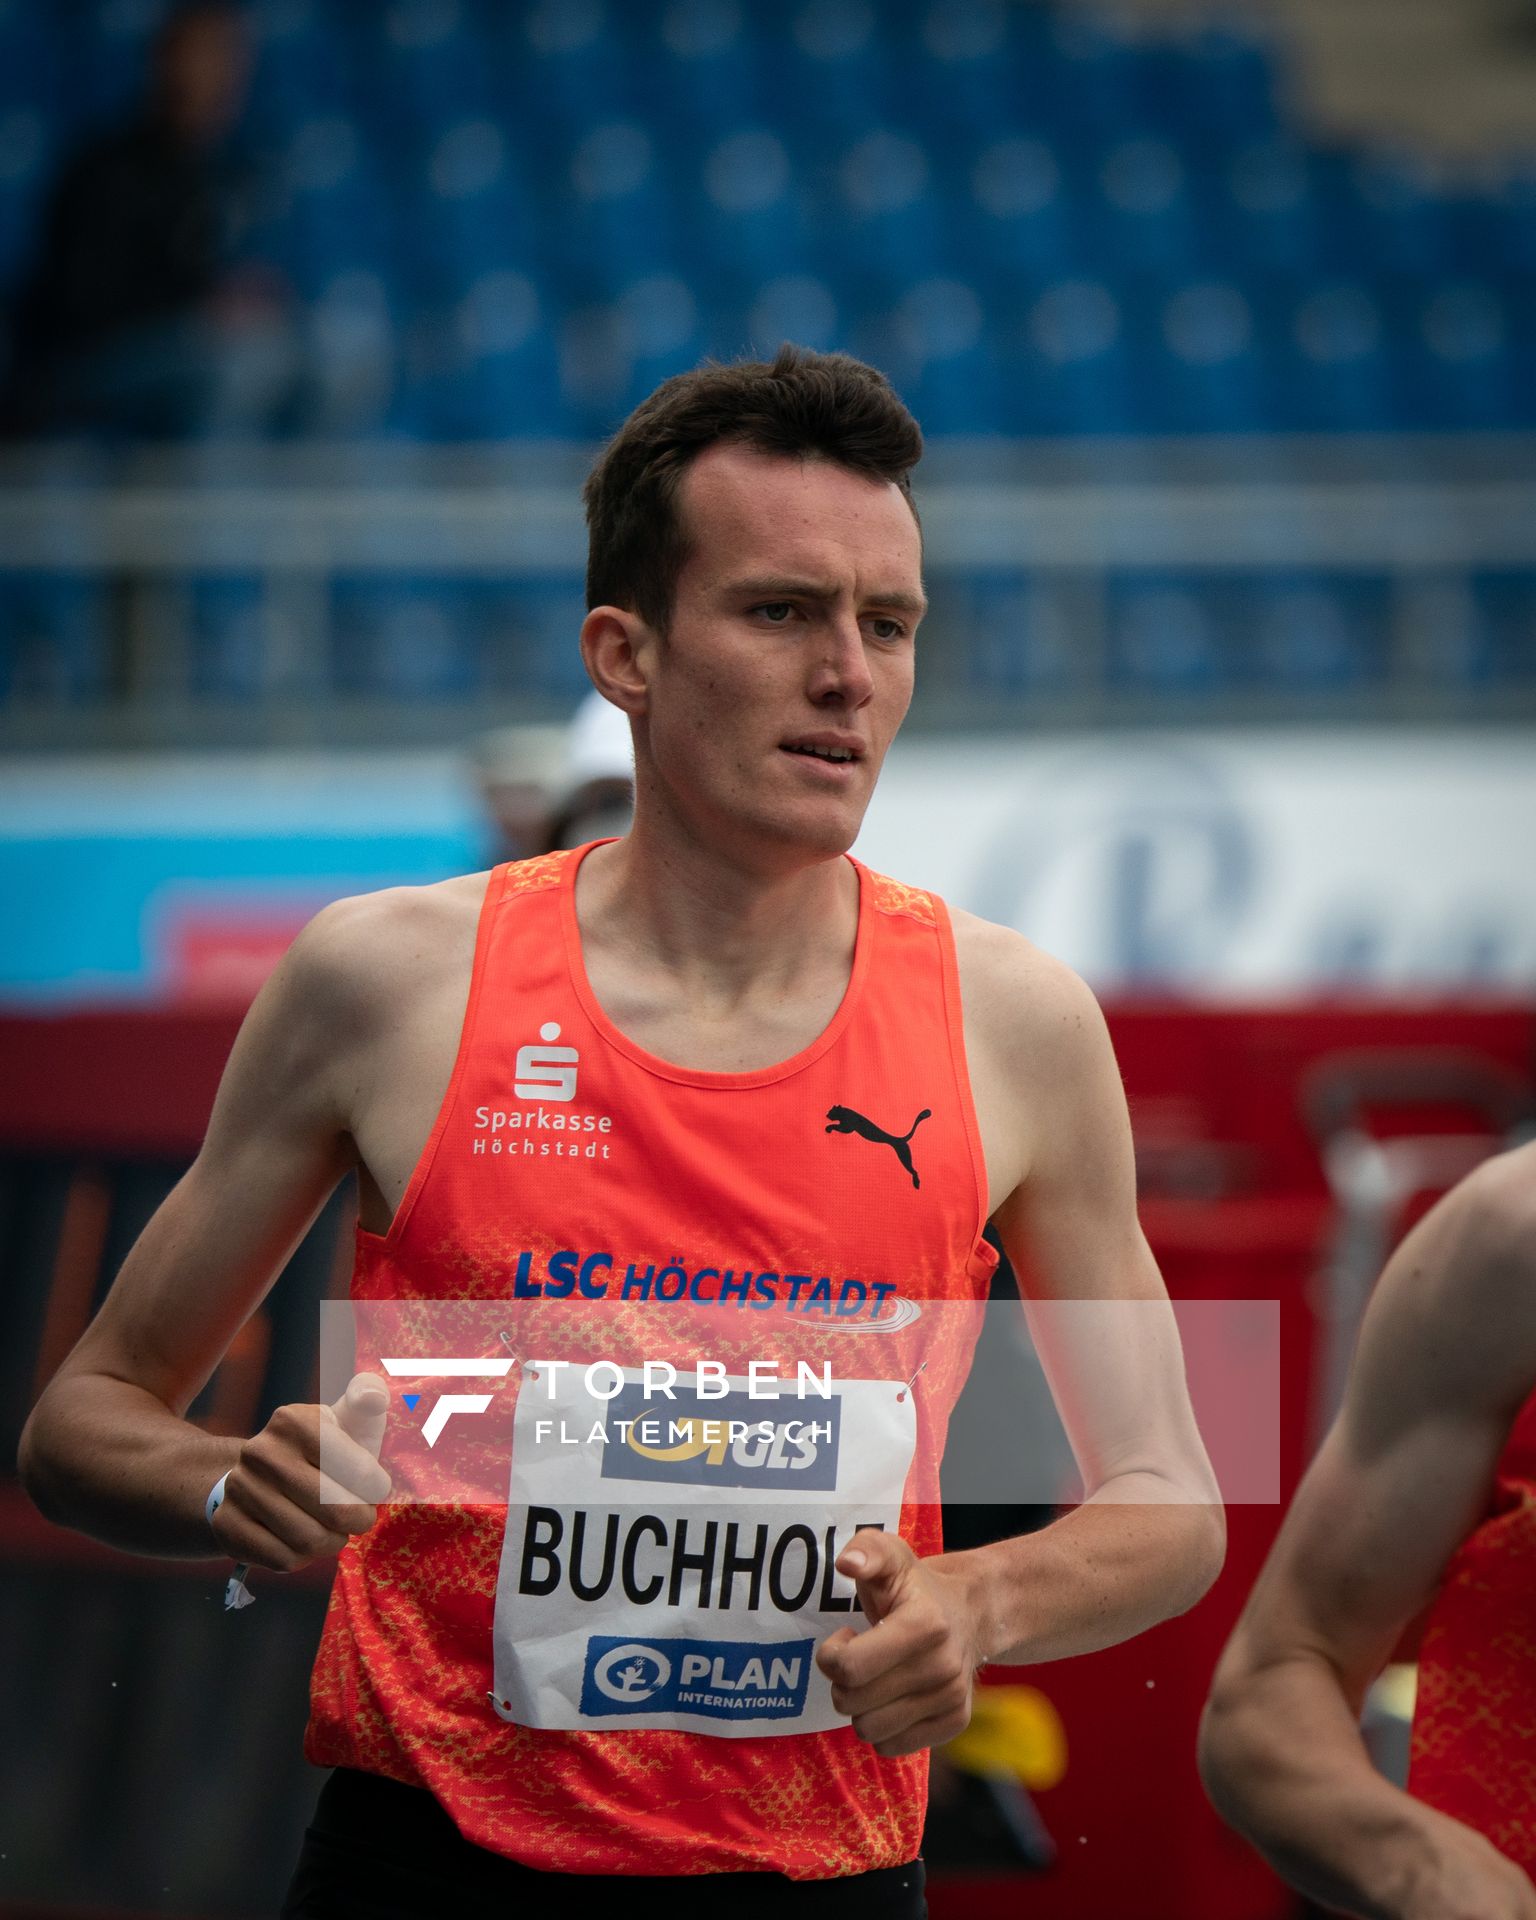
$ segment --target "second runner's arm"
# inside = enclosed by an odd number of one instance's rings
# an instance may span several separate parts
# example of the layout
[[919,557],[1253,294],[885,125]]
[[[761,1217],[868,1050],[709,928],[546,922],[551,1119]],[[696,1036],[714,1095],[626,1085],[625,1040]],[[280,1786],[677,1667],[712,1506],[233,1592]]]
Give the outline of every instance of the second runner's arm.
[[1331,1908],[1377,1920],[1536,1920],[1536,1894],[1527,1878],[1479,1834],[1399,1790],[1372,1766],[1358,1726],[1365,1693],[1406,1627],[1430,1599],[1453,1552],[1481,1516],[1508,1427],[1536,1377],[1536,1147],[1490,1161],[1446,1198],[1405,1239],[1384,1270],[1365,1319],[1340,1415],[1306,1476],[1218,1668],[1200,1736],[1201,1771],[1217,1809],[1300,1890]]

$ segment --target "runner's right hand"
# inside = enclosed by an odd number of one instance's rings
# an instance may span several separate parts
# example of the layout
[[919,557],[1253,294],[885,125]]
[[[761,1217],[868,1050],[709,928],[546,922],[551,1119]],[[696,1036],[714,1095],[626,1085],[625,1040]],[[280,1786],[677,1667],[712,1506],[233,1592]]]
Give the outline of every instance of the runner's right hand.
[[[378,1506],[392,1491],[389,1476],[378,1462],[389,1404],[388,1386],[378,1375],[357,1374],[335,1405],[295,1404],[278,1407],[260,1433],[244,1443],[237,1463],[227,1476],[223,1501],[213,1516],[212,1529],[219,1546],[234,1560],[280,1572],[292,1572],[317,1559],[339,1553],[349,1536],[365,1532],[375,1524]],[[326,1473],[320,1472],[322,1433]]]

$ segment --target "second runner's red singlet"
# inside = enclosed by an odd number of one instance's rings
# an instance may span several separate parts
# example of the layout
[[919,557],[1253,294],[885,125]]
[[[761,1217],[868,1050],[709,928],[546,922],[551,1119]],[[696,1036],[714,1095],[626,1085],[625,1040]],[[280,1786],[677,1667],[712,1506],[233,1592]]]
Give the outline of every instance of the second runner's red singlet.
[[[532,1389],[520,1386],[507,1508],[392,1504],[341,1552],[312,1681],[306,1756],[430,1789],[471,1843],[542,1870],[636,1876],[770,1870],[813,1880],[908,1864],[919,1852],[928,1754],[882,1759],[834,1711],[812,1649],[841,1625],[863,1626],[850,1583],[830,1566],[852,1531],[810,1520],[817,1496],[899,1529],[921,1556],[940,1551],[936,1468],[970,1353],[996,1255],[984,1240],[987,1182],[966,1069],[952,928],[940,899],[852,864],[860,881],[857,935],[849,985],[828,1027],[793,1059],[747,1073],[694,1072],[648,1055],[608,1021],[587,983],[573,898],[582,848],[497,867],[488,880],[460,1049],[442,1108],[387,1236],[358,1230],[353,1302],[495,1302],[547,1291],[580,1301],[711,1302],[745,1329],[802,1328],[837,1356],[838,1404],[817,1429],[833,1443],[695,1453],[686,1477],[723,1476],[712,1519],[683,1506],[677,1451],[605,1440],[589,1479],[547,1506],[519,1495],[518,1461]],[[805,1506],[794,1525],[750,1481],[777,1469]],[[911,1349],[899,1327],[928,1329],[927,1368],[910,1389]],[[946,1301],[968,1335],[932,1345]]]
[[1536,1879],[1536,1395],[1521,1408],[1500,1455],[1487,1511],[1451,1559],[1423,1631],[1419,1649],[1419,1685],[1413,1725],[1409,1789],[1418,1798],[1481,1832],[1529,1875]]

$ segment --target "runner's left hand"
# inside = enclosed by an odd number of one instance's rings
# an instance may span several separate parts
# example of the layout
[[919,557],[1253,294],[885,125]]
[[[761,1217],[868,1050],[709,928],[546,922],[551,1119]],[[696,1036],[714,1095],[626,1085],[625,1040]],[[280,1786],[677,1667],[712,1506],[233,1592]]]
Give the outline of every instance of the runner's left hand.
[[831,1682],[834,1707],[851,1718],[855,1732],[884,1757],[905,1756],[951,1739],[966,1727],[971,1717],[974,1670],[982,1662],[973,1583],[942,1556],[923,1560],[897,1535],[864,1528],[837,1559],[837,1570],[855,1581],[861,1605],[872,1626],[862,1632],[846,1626],[831,1635],[816,1651],[817,1664]]

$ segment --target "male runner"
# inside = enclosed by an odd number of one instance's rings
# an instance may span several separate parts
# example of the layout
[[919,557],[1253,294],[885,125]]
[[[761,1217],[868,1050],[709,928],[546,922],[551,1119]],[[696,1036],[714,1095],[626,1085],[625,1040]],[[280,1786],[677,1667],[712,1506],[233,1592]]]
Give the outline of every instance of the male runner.
[[[1380,1920],[1536,1920],[1536,1682],[1536,1144],[1491,1159],[1439,1202],[1393,1254],[1371,1298],[1340,1414],[1303,1482],[1217,1672],[1201,1735],[1201,1767],[1215,1805],[1293,1884],[1327,1907]],[[1422,1639],[1408,1793],[1381,1777],[1369,1760],[1357,1724],[1366,1692],[1404,1632],[1434,1597]]]
[[[1191,1416],[1160,1279],[1138,1227],[1126,1106],[1098,1007],[1077,977],[1023,940],[845,858],[912,692],[915,632],[926,607],[909,477],[922,438],[882,376],[850,358],[783,349],[774,362],[708,367],[665,383],[624,425],[590,476],[586,668],[635,733],[637,810],[628,836],[458,879],[336,903],[307,927],[259,997],[237,1039],[199,1159],[141,1236],[100,1313],[32,1415],[22,1447],[25,1483],[46,1514],[134,1551],[233,1557],[279,1571],[341,1551],[313,1686],[307,1754],[333,1767],[289,1895],[288,1915],[408,1913],[611,1889],[614,1875],[649,1876],[676,1913],[778,1911],[786,1893],[815,1911],[921,1914],[926,1749],[964,1727],[979,1664],[1056,1658],[1113,1644],[1196,1602],[1222,1558],[1221,1508]],[[846,1390],[876,1424],[839,1456],[890,1516],[884,1532],[714,1524],[668,1511],[663,1483],[627,1534],[582,1552],[560,1514],[393,1506],[376,1454],[385,1383],[358,1379],[338,1407],[284,1407],[248,1442],[204,1435],[181,1416],[339,1178],[356,1169],[362,1205],[354,1299],[511,1298],[515,1273],[571,1276],[627,1288],[792,1311],[842,1275],[924,1302],[981,1300],[996,1257],[981,1235],[989,1218],[1043,1295],[1149,1309],[1047,1357],[1089,1497],[1043,1533],[945,1556],[931,1506],[904,1506],[904,1473],[932,1478],[957,1381],[855,1380]],[[353,1503],[323,1504],[317,1471],[323,1425]],[[587,1132],[550,1132],[551,1102]],[[210,1541],[204,1502],[227,1474]],[[703,1660],[712,1691],[681,1691]],[[667,1469],[619,1461],[631,1482]]]

